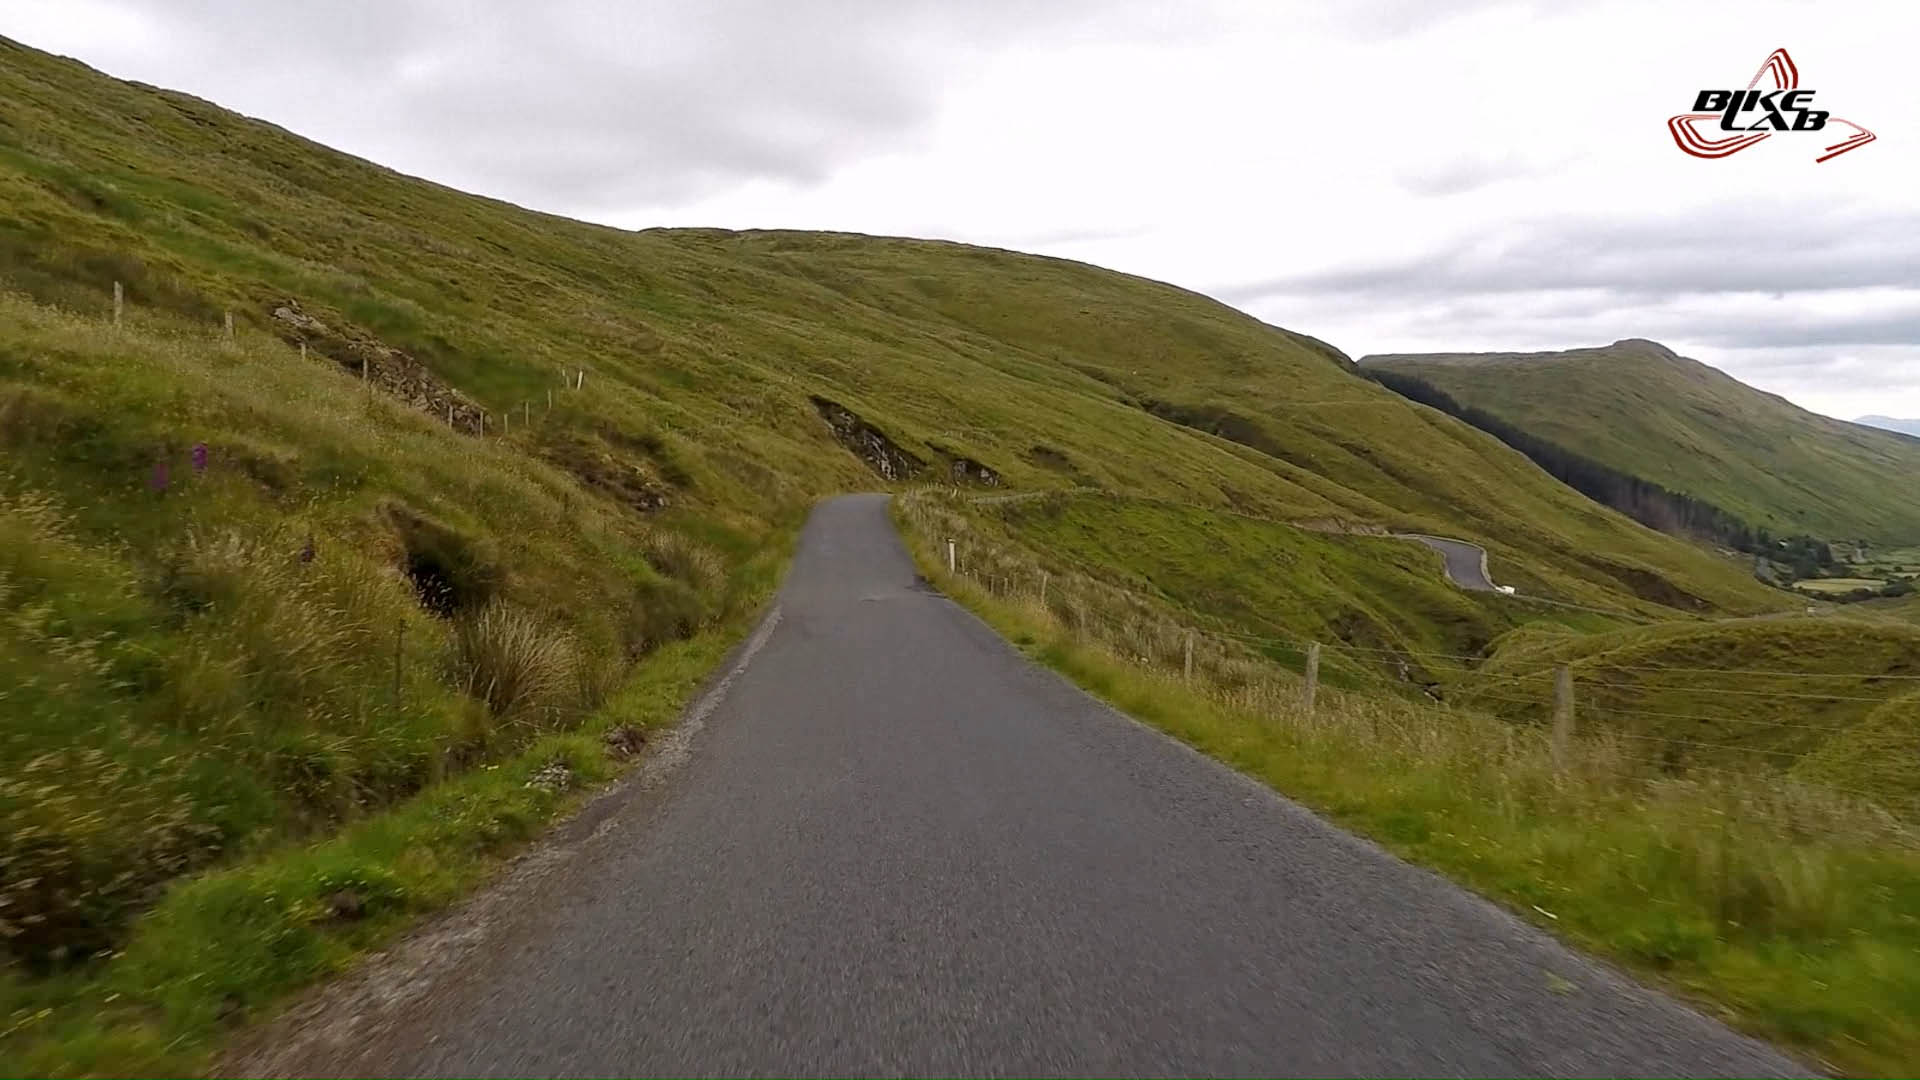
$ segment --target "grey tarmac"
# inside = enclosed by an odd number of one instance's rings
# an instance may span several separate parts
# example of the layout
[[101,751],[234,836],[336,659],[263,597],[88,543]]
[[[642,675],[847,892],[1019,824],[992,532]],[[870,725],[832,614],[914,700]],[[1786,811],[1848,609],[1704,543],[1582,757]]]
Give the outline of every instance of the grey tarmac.
[[1470,542],[1421,534],[1394,534],[1402,538],[1416,541],[1441,553],[1446,576],[1460,587],[1475,591],[1495,591],[1496,587],[1487,573],[1487,557],[1484,548]]
[[[974,617],[921,584],[887,517],[885,496],[846,496],[819,505],[806,528],[773,625],[660,782],[632,785],[589,811],[579,838],[539,876],[523,876],[475,945],[411,988],[388,983],[347,1040],[306,1040],[286,1026],[271,1068],[292,1073],[410,1075],[995,1074],[1802,1075],[1804,1065],[1569,950],[1493,905],[1328,824],[1295,803],[1115,712],[1023,657]],[[295,1011],[287,1023],[322,1025],[319,1013]]]

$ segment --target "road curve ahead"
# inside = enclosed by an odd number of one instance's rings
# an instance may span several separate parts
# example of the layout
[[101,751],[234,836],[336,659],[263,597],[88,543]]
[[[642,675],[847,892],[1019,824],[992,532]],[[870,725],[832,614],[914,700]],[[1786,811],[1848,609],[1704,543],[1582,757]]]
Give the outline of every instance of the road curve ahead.
[[888,521],[884,496],[851,496],[821,504],[811,519],[780,601],[780,620],[666,780],[618,803],[578,852],[526,897],[467,962],[343,1047],[290,1064],[295,1072],[484,1075],[809,1074],[1785,1074],[1800,1068],[1773,1051],[1579,958],[1485,902],[1350,837],[1266,789],[1109,710],[1017,654],[971,615],[922,586]]
[[1495,591],[1496,587],[1487,572],[1487,557],[1484,549],[1469,542],[1421,534],[1394,534],[1400,538],[1418,541],[1442,554],[1446,576],[1456,584],[1466,589],[1477,591]]

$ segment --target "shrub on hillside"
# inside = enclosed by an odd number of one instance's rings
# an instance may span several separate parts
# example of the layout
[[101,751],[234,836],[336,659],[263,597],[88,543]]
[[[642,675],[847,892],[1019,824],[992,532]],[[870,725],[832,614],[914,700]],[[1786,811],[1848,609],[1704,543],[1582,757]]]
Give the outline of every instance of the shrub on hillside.
[[580,657],[570,636],[544,626],[523,610],[497,602],[456,622],[454,648],[458,678],[469,694],[485,703],[492,716],[535,724],[550,723],[578,696]]

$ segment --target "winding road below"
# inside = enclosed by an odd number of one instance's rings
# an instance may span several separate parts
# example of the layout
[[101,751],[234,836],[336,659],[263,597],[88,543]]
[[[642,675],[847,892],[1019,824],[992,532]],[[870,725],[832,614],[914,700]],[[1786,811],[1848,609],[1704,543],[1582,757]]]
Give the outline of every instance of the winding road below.
[[1473,591],[1498,591],[1488,574],[1486,551],[1478,545],[1464,541],[1422,534],[1395,533],[1396,538],[1418,541],[1442,554],[1446,576],[1457,585]]
[[867,1074],[1800,1074],[1796,1062],[1572,952],[1483,900],[1338,829],[1268,789],[1113,711],[1027,660],[967,612],[921,585],[877,495],[825,502],[810,520],[770,628],[699,711],[664,774],[620,788],[475,903],[425,931],[411,953],[438,958],[424,970],[382,960],[269,1032],[270,1053],[241,1067],[297,1073],[400,1075]]

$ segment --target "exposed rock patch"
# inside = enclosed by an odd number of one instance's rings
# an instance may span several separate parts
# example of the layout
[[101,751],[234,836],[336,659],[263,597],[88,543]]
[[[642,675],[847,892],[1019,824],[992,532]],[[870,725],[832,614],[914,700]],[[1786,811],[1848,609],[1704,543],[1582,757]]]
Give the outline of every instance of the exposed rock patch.
[[562,435],[541,447],[541,456],[579,479],[583,484],[608,496],[638,512],[649,513],[665,508],[670,500],[671,489],[647,464],[619,451],[600,438]]
[[645,745],[646,736],[644,731],[631,725],[622,724],[609,730],[603,735],[603,742],[609,755],[618,761],[637,755]]
[[556,793],[568,790],[574,785],[574,773],[566,763],[556,761],[543,766],[525,783],[527,788]]
[[990,487],[997,487],[1000,482],[999,474],[988,466],[967,457],[955,457],[951,463],[950,470],[954,481],[962,483],[970,483]]
[[351,327],[337,328],[303,310],[297,300],[288,299],[270,312],[284,339],[294,345],[305,344],[310,352],[330,360],[357,378],[365,378],[380,390],[437,419],[450,420],[455,431],[480,434],[485,410],[432,373],[426,366],[409,355]]
[[998,487],[1002,479],[996,470],[972,458],[936,444],[929,444],[932,449],[947,459],[949,480],[952,484],[988,487]]
[[921,472],[926,466],[926,462],[900,447],[884,433],[844,406],[827,399],[815,396],[810,399],[839,442],[885,479],[892,481],[907,479]]

